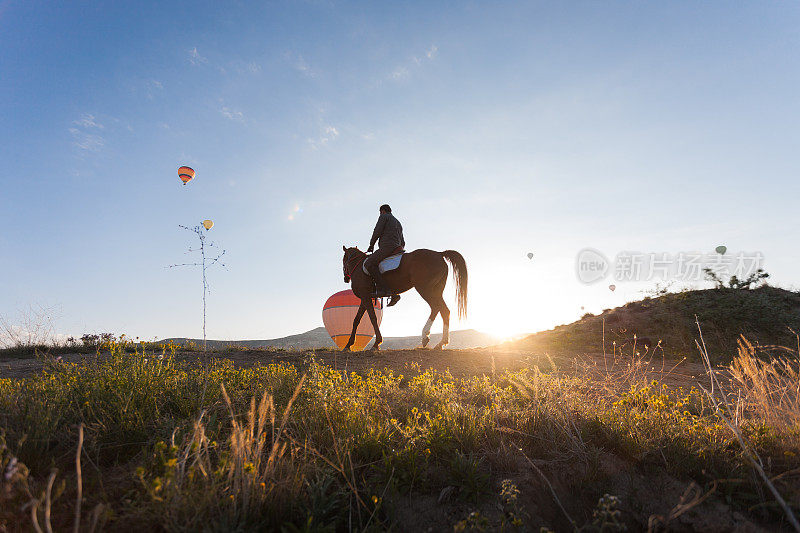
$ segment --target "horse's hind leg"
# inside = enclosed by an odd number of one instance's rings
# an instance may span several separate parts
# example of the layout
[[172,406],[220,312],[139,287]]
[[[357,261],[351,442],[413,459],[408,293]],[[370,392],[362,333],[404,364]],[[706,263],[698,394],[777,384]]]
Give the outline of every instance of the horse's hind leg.
[[417,289],[421,296],[431,306],[431,314],[423,330],[422,339],[423,347],[427,346],[429,341],[430,329],[438,313],[441,314],[443,321],[443,333],[442,340],[436,345],[434,349],[441,349],[449,343],[449,318],[450,312],[442,296],[447,278],[447,271],[445,270],[443,277],[424,290]]
[[436,317],[439,313],[438,306],[434,305],[435,298],[429,291],[421,290],[417,287],[417,291],[424,300],[428,303],[431,308],[431,312],[429,317],[423,328],[422,332],[421,347],[426,348],[430,340],[430,333],[432,325],[434,322]]
[[439,311],[442,317],[443,323],[443,328],[442,339],[433,349],[441,349],[445,346],[449,344],[449,322],[450,312],[441,294],[438,297],[438,305]]

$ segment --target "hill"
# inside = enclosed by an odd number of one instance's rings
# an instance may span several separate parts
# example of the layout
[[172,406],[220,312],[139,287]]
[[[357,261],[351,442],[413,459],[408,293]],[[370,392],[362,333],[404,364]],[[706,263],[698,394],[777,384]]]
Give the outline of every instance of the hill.
[[[229,341],[219,340],[207,340],[208,347],[212,349],[222,349],[233,346],[244,348],[270,348],[290,350],[301,350],[323,348],[337,348],[323,326],[302,333],[274,339]],[[499,343],[499,338],[472,329],[464,330],[451,331],[449,348],[473,348],[489,346]],[[385,337],[381,347],[385,349],[401,349],[414,348],[420,346],[420,335],[403,337]],[[170,338],[157,342],[161,343],[172,342],[181,346],[191,342],[195,344],[202,344],[202,339]],[[441,340],[441,334],[432,334],[430,345],[433,346]]]
[[587,314],[579,321],[534,334],[506,346],[537,351],[571,352],[601,352],[605,338],[605,350],[610,354],[615,348],[627,354],[632,352],[635,341],[637,351],[642,353],[660,344],[667,358],[685,356],[691,359],[699,357],[694,341],[699,338],[695,317],[699,320],[709,355],[717,361],[727,361],[736,353],[738,336],[743,335],[752,343],[763,346],[771,345],[797,347],[798,339],[793,331],[800,332],[800,293],[773,287],[766,286],[751,290],[731,289],[713,289],[678,292],[628,303],[615,309],[607,309],[598,315]]

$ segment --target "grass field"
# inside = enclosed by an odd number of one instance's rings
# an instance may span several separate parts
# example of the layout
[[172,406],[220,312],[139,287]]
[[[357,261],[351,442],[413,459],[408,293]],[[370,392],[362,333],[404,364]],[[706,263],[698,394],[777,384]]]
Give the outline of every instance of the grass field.
[[[765,363],[754,348],[742,344],[731,366],[719,370],[713,398],[698,387],[711,387],[707,376],[671,381],[662,361],[619,355],[616,361],[574,363],[539,357],[509,357],[487,351],[407,351],[375,357],[357,353],[344,360],[329,353],[254,352],[247,364],[234,364],[235,352],[200,358],[168,346],[158,351],[110,342],[97,357],[77,356],[78,362],[39,360],[37,369],[0,381],[0,530],[71,530],[77,520],[82,530],[249,531],[540,531],[702,530],[709,531],[791,529],[789,513],[775,499],[773,488],[795,513],[800,507],[800,410],[797,354]],[[475,361],[472,374],[459,360]]]

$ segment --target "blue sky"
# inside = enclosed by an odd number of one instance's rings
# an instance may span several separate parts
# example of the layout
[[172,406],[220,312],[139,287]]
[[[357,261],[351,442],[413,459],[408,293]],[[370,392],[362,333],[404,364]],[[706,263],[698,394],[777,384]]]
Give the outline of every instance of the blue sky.
[[[800,117],[800,6],[794,3],[663,2],[399,3],[280,2],[137,2],[135,9],[111,2],[5,2],[0,5],[0,314],[8,319],[31,304],[56,308],[60,333],[111,331],[149,338],[201,335],[201,287],[198,271],[164,268],[185,261],[191,235],[177,228],[209,218],[217,223],[208,235],[226,249],[227,270],[210,271],[209,337],[228,339],[277,337],[321,325],[321,307],[327,296],[341,289],[341,244],[366,246],[381,203],[389,202],[404,226],[408,248],[459,249],[470,267],[470,319],[452,327],[471,327],[505,335],[550,327],[637,297],[655,280],[621,284],[612,294],[605,283],[584,286],[575,276],[575,256],[582,247],[593,247],[612,257],[621,250],[652,252],[709,251],[723,243],[732,251],[762,252],[775,284],[797,286]],[[418,334],[428,314],[425,303],[413,292],[384,316],[384,334]],[[177,179],[178,165],[195,167],[198,177],[184,188]]]

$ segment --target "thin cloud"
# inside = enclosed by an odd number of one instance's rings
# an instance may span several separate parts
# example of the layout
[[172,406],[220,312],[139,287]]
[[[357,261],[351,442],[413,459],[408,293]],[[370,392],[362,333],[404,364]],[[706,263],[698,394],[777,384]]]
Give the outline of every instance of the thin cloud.
[[104,129],[103,125],[97,122],[95,116],[91,114],[83,114],[80,119],[73,121],[73,124],[85,128],[91,128]]
[[314,79],[319,73],[309,65],[301,54],[292,52],[285,53],[287,61],[291,64],[292,68],[306,76]]
[[339,136],[339,132],[336,127],[329,125],[324,127],[322,134],[317,138],[311,138],[307,139],[308,142],[312,149],[316,150],[322,147],[326,146],[333,141]]
[[82,154],[93,152],[99,152],[105,144],[105,139],[96,132],[99,130],[104,130],[105,126],[97,120],[97,116],[85,112],[79,119],[72,121],[73,127],[68,127],[68,132],[72,138],[73,144]]
[[69,128],[69,132],[73,139],[73,145],[83,152],[99,152],[105,144],[105,140],[101,136],[85,132],[75,128]]
[[153,79],[146,82],[145,87],[145,94],[148,99],[153,99],[156,92],[163,90],[163,84],[157,80]]
[[164,86],[161,81],[154,79],[147,80],[141,80],[134,83],[131,87],[132,94],[142,95],[148,100],[152,100],[163,90]]
[[408,68],[404,67],[396,67],[389,76],[393,79],[398,80],[407,79],[410,75]]
[[248,74],[255,75],[260,73],[262,69],[261,65],[255,61],[251,61],[247,62],[242,60],[237,59],[229,62],[225,65],[215,65],[213,66],[220,74],[225,75],[229,73],[240,74]]
[[244,121],[244,117],[242,111],[234,110],[226,106],[224,106],[220,109],[220,113],[225,117],[230,120],[242,122]]
[[196,65],[206,63],[208,62],[208,59],[199,53],[196,47],[192,48],[194,49],[189,50],[189,60],[191,64]]
[[397,66],[387,75],[387,79],[394,81],[402,81],[410,78],[414,69],[421,67],[424,63],[433,61],[438,53],[438,46],[432,45],[421,55],[412,56],[406,64],[402,64]]

